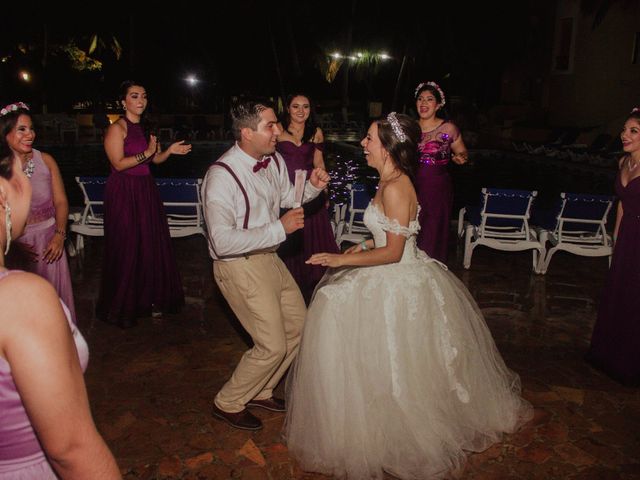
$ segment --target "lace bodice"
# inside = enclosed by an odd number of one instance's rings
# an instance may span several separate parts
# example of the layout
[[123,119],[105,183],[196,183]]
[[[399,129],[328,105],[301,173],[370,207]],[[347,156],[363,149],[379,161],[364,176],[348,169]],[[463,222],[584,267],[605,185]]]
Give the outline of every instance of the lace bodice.
[[418,210],[415,219],[411,221],[407,227],[401,226],[397,219],[391,219],[384,215],[378,206],[371,202],[365,211],[363,220],[368,229],[372,232],[376,247],[381,247],[386,245],[386,231],[401,235],[407,238],[404,249],[403,255],[400,263],[415,261],[418,257],[418,251],[416,245],[416,239],[420,226],[418,220],[418,216],[420,212],[420,205],[418,205]]

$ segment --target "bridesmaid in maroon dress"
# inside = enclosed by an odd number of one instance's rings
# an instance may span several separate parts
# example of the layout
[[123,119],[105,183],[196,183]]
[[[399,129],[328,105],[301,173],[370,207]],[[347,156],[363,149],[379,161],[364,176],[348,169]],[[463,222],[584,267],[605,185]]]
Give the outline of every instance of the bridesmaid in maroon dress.
[[446,102],[444,93],[435,82],[429,81],[418,85],[415,91],[416,105],[422,136],[419,147],[420,157],[415,182],[418,199],[421,208],[419,219],[421,228],[417,241],[418,246],[431,257],[446,264],[451,212],[453,204],[453,187],[447,168],[450,159],[459,165],[467,162],[468,154],[459,130],[456,125],[437,116],[437,112],[443,108]]
[[143,113],[147,105],[147,95],[145,89],[137,83],[128,80],[121,85],[122,104],[126,114],[109,127],[105,135],[104,146],[111,165],[111,173],[107,181],[105,192],[105,239],[104,262],[101,289],[96,311],[98,318],[125,328],[134,325],[137,317],[151,315],[152,309],[162,312],[177,312],[184,303],[184,294],[171,242],[169,230],[160,196],[149,166],[151,162],[158,164],[164,162],[172,154],[184,155],[192,149],[182,141],[174,143],[162,152],[156,136],[147,134],[144,128]]
[[[316,199],[304,205],[305,217],[304,228],[288,236],[286,241],[280,246],[278,253],[290,271],[299,286],[307,304],[309,303],[316,285],[324,274],[326,267],[304,264],[313,253],[324,252],[339,253],[326,206],[327,196],[322,192]],[[303,169],[307,171],[307,179],[314,168],[325,168],[323,154],[324,140],[322,130],[316,126],[312,113],[312,103],[306,94],[291,94],[286,99],[286,110],[283,122],[283,132],[278,138],[277,150],[283,157],[286,163],[290,180],[294,183],[296,169]]]
[[619,198],[618,208],[614,230],[614,248],[611,266],[599,308],[587,358],[590,363],[621,383],[630,386],[640,386],[640,295],[640,207],[640,128],[640,109],[635,107],[627,120],[621,133],[622,146],[625,154],[619,161],[619,173],[615,182],[615,190]]

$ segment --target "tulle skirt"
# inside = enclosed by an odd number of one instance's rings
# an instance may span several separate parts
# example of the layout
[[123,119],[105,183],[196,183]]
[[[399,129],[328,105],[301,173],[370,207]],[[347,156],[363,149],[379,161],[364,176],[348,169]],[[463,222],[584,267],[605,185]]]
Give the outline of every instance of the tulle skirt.
[[422,254],[421,258],[406,263],[360,268],[330,269],[318,286],[308,312],[299,355],[287,379],[288,411],[284,428],[289,451],[305,470],[354,479],[383,477],[385,471],[402,479],[441,478],[465,463],[465,451],[479,452],[500,440],[503,432],[513,432],[533,415],[531,406],[521,398],[519,377],[505,366],[480,311],[464,285],[442,266]]

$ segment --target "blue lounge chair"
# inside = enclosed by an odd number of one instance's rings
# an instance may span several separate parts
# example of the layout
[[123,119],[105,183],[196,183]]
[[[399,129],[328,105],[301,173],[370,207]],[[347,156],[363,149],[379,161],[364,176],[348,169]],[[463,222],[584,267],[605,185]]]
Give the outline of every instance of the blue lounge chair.
[[532,203],[538,192],[534,191],[482,188],[481,207],[466,207],[460,210],[458,230],[460,236],[464,230],[465,237],[463,265],[465,269],[470,268],[471,260],[474,249],[478,246],[483,245],[497,250],[514,251],[533,250],[533,270],[538,273],[539,258],[544,256],[544,245],[538,240],[536,232],[529,225],[529,218]]
[[540,240],[543,244],[548,240],[553,247],[546,251],[544,258],[540,258],[538,269],[540,273],[546,273],[553,255],[560,250],[583,256],[595,257],[602,256],[608,256],[611,262],[612,248],[611,237],[607,234],[606,229],[607,218],[612,207],[615,197],[602,195],[561,193],[559,205],[554,216],[546,221],[542,220],[537,226]]
[[[198,178],[157,178],[156,181],[164,207],[171,237],[182,237],[197,234],[207,235],[202,209],[202,203],[200,191],[202,180]],[[84,236],[104,236],[104,193],[107,177],[82,176],[75,178],[84,196],[84,208],[82,213],[73,213],[69,216],[72,221],[69,230],[76,234],[75,251],[69,252],[74,254],[84,249]]]

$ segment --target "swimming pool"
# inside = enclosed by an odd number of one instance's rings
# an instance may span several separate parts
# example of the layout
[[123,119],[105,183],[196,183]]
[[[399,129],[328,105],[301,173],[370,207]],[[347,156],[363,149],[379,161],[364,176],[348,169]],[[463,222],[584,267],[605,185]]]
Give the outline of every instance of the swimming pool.
[[[613,194],[613,185],[616,173],[615,158],[608,167],[586,165],[574,162],[516,152],[495,150],[472,150],[470,154],[471,164],[463,166],[451,165],[450,170],[454,185],[454,211],[469,203],[478,203],[481,187],[515,188],[539,191],[537,203],[543,206],[551,205],[562,191],[581,193]],[[54,156],[62,173],[70,205],[77,207],[82,205],[82,195],[74,179],[78,175],[109,175],[109,165],[102,144],[80,144],[76,145],[57,145],[37,147]],[[327,142],[325,154],[327,166],[334,178],[333,186],[339,200],[345,200],[340,191],[343,184],[357,180],[372,184],[376,184],[376,172],[367,166],[360,146],[355,143]],[[188,156],[174,156],[161,165],[153,165],[153,174],[158,177],[203,177],[211,164],[233,144],[228,141],[193,142],[193,150]]]

